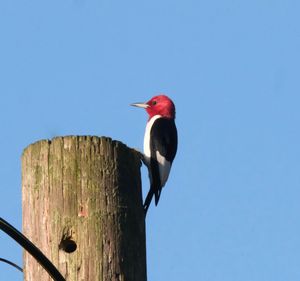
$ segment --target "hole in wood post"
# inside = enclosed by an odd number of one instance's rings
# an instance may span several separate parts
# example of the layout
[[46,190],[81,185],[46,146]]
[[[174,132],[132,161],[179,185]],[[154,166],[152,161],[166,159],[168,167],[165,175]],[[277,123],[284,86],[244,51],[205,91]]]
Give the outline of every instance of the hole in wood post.
[[69,238],[63,238],[61,242],[60,241],[59,249],[60,249],[66,252],[67,253],[72,253],[77,250],[77,245],[75,241]]

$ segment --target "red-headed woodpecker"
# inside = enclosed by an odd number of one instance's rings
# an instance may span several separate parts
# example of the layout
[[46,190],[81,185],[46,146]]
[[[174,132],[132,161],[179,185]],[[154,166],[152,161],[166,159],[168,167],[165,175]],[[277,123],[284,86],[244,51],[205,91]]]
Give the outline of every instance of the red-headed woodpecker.
[[133,106],[144,108],[148,113],[149,117],[146,127],[144,139],[144,157],[143,161],[148,167],[150,182],[150,189],[144,203],[144,210],[146,214],[154,194],[155,196],[155,205],[157,205],[159,200],[162,188],[165,184],[168,178],[172,164],[176,154],[177,148],[177,131],[175,123],[175,108],[174,104],[170,98],[164,95],[159,95],[154,97],[145,103],[134,103]]

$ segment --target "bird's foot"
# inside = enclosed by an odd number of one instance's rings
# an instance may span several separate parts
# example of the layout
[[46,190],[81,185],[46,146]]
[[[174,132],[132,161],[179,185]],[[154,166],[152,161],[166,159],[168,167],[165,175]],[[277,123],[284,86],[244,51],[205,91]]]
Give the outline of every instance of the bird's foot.
[[140,159],[143,163],[145,166],[146,164],[145,155],[137,149],[133,148],[132,148],[138,155]]

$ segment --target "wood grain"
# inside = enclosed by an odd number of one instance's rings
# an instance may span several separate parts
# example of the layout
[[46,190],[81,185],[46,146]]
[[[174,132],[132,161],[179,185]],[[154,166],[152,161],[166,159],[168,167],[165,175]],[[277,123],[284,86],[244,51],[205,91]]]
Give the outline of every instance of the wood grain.
[[[35,243],[54,264],[68,281],[146,281],[145,220],[143,212],[140,173],[140,161],[138,153],[117,141],[113,141],[109,138],[84,136],[55,137],[52,141],[45,140],[36,142],[25,149],[22,156],[22,181],[23,233]],[[24,252],[24,281],[52,280],[30,255]]]

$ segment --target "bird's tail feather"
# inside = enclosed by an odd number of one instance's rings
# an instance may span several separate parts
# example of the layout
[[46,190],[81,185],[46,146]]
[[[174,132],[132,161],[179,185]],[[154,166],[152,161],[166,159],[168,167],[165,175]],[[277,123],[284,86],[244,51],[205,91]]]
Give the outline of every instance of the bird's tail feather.
[[149,191],[145,200],[144,204],[144,208],[145,216],[152,200],[153,196],[155,196],[155,203],[156,207],[160,198],[161,193],[161,189],[157,187],[157,186],[152,183]]
[[155,193],[155,205],[157,206],[159,199],[160,199],[161,189],[157,189]]
[[152,200],[154,193],[152,189],[150,189],[145,200],[143,207],[144,207],[144,210],[145,216]]

